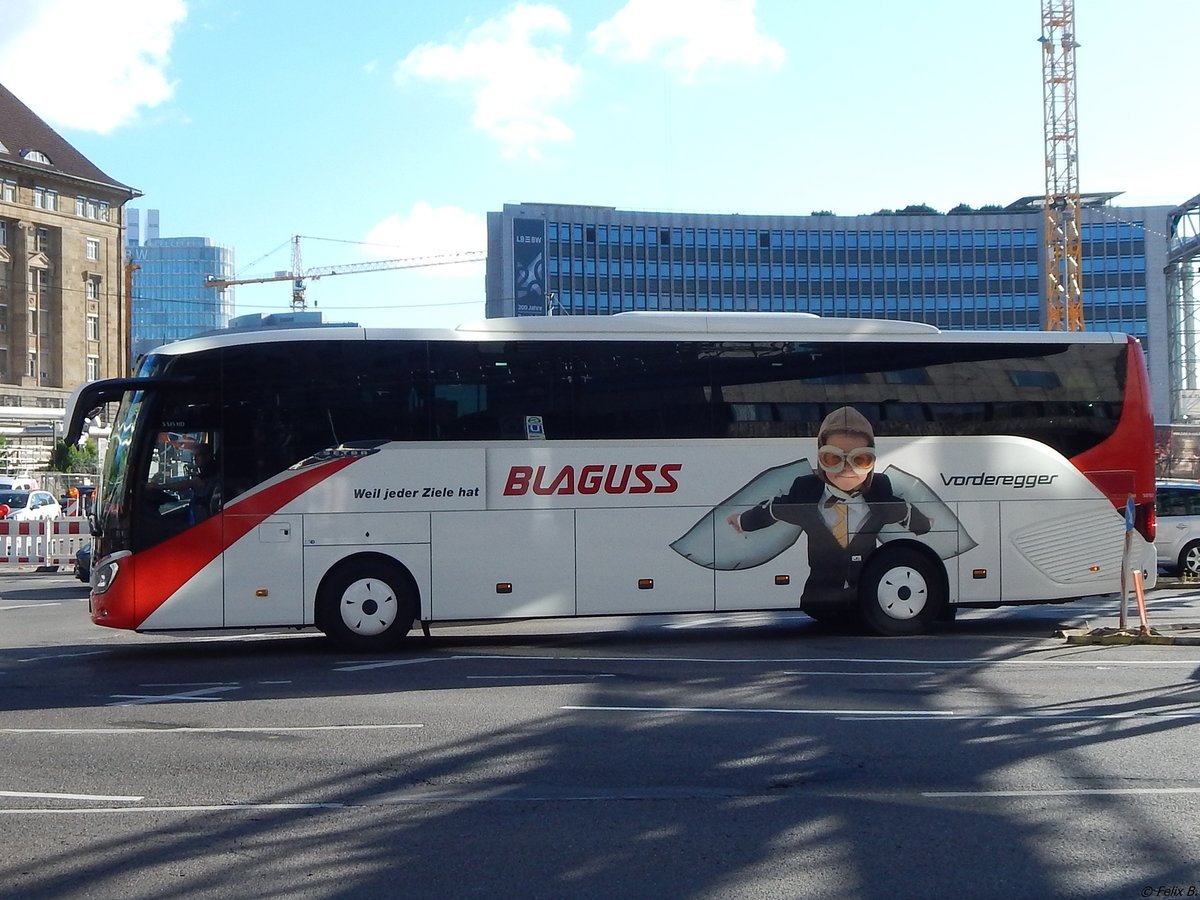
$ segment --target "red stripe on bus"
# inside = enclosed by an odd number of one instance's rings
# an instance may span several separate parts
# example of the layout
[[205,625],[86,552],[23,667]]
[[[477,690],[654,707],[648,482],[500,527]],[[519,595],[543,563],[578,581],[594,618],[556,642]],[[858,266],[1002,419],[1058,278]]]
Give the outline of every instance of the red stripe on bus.
[[1125,390],[1120,419],[1111,435],[1088,450],[1072,458],[1071,462],[1113,501],[1116,507],[1123,509],[1128,496],[1133,493],[1136,503],[1152,503],[1154,499],[1154,429],[1147,374],[1140,344],[1130,337],[1126,359]]
[[112,597],[105,606],[135,610],[133,626],[123,626],[116,623],[100,622],[118,627],[138,627],[173,594],[234,543],[297,497],[355,461],[348,458],[331,460],[299,471],[292,477],[237,502],[231,514],[220,513],[134,557],[132,585],[117,580],[112,590],[133,588],[135,604],[127,604],[126,597]]

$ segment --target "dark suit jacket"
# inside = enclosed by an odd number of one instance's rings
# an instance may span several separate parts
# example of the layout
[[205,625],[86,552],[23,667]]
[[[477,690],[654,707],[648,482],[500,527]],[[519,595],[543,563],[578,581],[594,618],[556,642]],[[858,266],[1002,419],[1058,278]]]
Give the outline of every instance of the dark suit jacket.
[[875,474],[863,497],[867,505],[867,514],[846,548],[840,545],[823,518],[820,504],[826,484],[815,474],[809,474],[796,479],[786,493],[741,513],[740,524],[745,532],[767,527],[777,521],[784,521],[801,527],[807,535],[810,572],[801,596],[801,605],[839,605],[856,602],[857,582],[863,564],[878,542],[878,534],[883,525],[908,521],[908,529],[916,535],[930,531],[931,522],[921,511],[895,495],[887,475]]

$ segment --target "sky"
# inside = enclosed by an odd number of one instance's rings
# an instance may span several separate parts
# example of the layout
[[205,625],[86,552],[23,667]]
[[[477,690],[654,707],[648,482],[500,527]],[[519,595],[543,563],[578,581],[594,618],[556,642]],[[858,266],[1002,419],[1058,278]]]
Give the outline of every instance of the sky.
[[[560,0],[556,2],[312,0],[0,0],[0,81],[109,176],[143,193],[130,207],[161,210],[161,237],[201,236],[235,249],[237,277],[258,277],[291,268],[291,237],[299,235],[304,268],[486,250],[486,214],[508,203],[547,202],[675,212],[805,215],[820,209],[847,216],[923,203],[943,212],[958,204],[1002,204],[1044,191],[1041,0]],[[1200,120],[1191,109],[1200,5],[1196,0],[1075,0],[1079,179],[1081,191],[1121,191],[1117,205],[1177,205],[1200,193]],[[307,301],[330,320],[376,326],[452,326],[484,317],[484,265],[475,263],[329,276],[308,282]],[[282,282],[237,286],[236,314],[290,311],[290,285]]]

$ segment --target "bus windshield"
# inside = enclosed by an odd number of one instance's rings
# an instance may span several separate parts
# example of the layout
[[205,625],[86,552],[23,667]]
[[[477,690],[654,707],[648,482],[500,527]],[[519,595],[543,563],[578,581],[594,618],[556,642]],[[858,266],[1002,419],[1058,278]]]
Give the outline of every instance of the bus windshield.
[[105,457],[95,508],[95,532],[102,536],[112,527],[120,528],[123,521],[122,513],[127,490],[126,477],[129,470],[128,462],[137,426],[146,395],[145,391],[135,391],[126,394],[119,406],[113,425],[107,453]]

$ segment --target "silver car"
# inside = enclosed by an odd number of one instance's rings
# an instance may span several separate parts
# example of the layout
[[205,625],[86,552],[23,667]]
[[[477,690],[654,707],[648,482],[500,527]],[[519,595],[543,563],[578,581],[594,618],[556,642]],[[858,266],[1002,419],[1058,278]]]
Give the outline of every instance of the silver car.
[[1182,577],[1200,578],[1200,483],[1193,481],[1164,481],[1156,484],[1156,515],[1157,523],[1155,543],[1159,567]]

